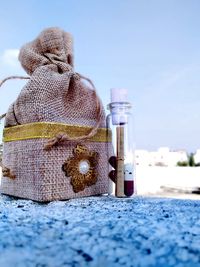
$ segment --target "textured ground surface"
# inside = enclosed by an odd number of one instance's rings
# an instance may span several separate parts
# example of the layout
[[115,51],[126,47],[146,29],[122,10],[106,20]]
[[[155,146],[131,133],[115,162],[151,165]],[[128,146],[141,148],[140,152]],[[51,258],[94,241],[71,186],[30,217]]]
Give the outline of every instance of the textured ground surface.
[[137,197],[133,199],[119,200],[106,197],[95,197],[41,204],[30,201],[13,199],[6,196],[0,196],[0,267],[7,267],[54,267],[71,266],[75,267],[84,266],[102,267],[123,266],[176,266],[191,267],[200,266],[200,200],[178,200],[155,198],[147,198]]

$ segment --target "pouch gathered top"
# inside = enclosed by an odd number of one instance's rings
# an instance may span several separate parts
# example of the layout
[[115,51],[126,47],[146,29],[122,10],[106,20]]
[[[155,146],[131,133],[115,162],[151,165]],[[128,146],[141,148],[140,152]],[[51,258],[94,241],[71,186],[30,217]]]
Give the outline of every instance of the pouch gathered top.
[[[73,68],[74,61],[73,57],[72,36],[58,28],[50,28],[45,30],[33,41],[23,46],[20,51],[19,58],[21,64],[30,77],[27,83],[21,91],[15,102],[10,106],[5,118],[5,125],[3,135],[3,150],[1,192],[6,194],[38,201],[49,201],[108,193],[108,156],[111,149],[111,134],[106,128],[105,112],[91,80],[75,72]],[[90,83],[92,88],[85,85],[84,79]]]

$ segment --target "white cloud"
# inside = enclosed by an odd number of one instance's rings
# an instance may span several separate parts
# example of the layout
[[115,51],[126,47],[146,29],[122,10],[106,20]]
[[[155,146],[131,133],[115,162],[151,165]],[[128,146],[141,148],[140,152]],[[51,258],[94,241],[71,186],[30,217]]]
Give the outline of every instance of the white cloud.
[[20,49],[8,49],[4,50],[4,51],[1,56],[1,60],[2,64],[10,67],[14,67],[15,68],[20,66],[20,64],[18,60],[19,50]]

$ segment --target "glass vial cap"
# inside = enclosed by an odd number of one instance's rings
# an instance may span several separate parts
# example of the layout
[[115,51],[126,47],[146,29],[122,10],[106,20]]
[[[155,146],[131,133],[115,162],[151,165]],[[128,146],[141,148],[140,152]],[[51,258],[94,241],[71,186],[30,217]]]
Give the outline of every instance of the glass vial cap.
[[111,103],[120,102],[128,102],[128,93],[127,89],[121,88],[111,88]]

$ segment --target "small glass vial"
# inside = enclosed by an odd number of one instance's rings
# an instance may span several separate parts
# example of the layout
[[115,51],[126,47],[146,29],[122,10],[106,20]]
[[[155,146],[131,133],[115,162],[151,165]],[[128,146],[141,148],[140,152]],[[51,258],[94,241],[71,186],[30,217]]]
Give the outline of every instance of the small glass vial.
[[126,89],[117,89],[113,88],[115,89],[111,89],[111,102],[108,106],[110,113],[107,117],[107,126],[112,132],[112,137],[113,153],[115,154],[110,157],[109,162],[113,169],[109,174],[110,180],[110,194],[119,197],[131,197],[136,193],[135,182],[134,145],[134,136],[132,116],[131,110],[132,106],[127,100],[128,98]]

